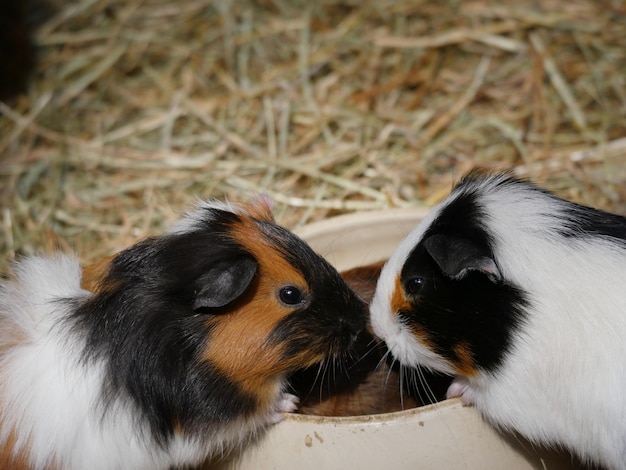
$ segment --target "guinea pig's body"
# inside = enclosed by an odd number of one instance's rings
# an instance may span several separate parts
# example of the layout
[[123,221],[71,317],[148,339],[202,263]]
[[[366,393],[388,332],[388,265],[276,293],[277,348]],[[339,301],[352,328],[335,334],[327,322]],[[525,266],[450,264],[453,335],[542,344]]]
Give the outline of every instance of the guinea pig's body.
[[103,262],[82,270],[73,258],[63,255],[25,258],[15,265],[14,278],[0,282],[0,464],[1,468],[69,469],[156,469],[192,465],[244,443],[269,424],[280,420],[283,412],[295,410],[296,398],[286,392],[286,377],[295,370],[346,353],[365,326],[365,305],[347,286],[337,272],[302,241],[272,221],[269,209],[262,200],[251,206],[232,206],[215,202],[204,203],[163,236],[148,239]]
[[568,202],[531,184],[505,175],[483,175],[473,172],[458,184],[449,197],[433,210],[398,247],[382,271],[370,312],[373,330],[385,340],[393,355],[406,365],[418,365],[458,376],[448,390],[448,396],[461,396],[465,404],[474,404],[489,420],[504,429],[518,432],[536,443],[566,446],[583,458],[615,469],[626,468],[626,269],[626,218]]

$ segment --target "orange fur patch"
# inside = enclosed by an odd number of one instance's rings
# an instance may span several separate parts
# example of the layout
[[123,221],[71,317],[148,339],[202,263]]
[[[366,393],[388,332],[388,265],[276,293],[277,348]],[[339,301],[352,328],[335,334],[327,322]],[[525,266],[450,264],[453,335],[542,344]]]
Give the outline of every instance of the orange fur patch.
[[277,378],[291,370],[311,365],[322,358],[307,351],[286,361],[282,356],[280,345],[268,345],[266,341],[272,331],[282,319],[294,311],[277,300],[277,290],[284,285],[294,285],[307,294],[309,290],[308,285],[302,274],[289,264],[273,245],[266,241],[254,221],[246,217],[242,217],[242,223],[232,227],[232,236],[248,250],[259,263],[257,276],[250,287],[247,295],[234,304],[232,313],[213,317],[211,339],[204,352],[204,359],[217,367],[245,391],[259,397],[261,402],[274,396]]
[[247,203],[242,206],[242,208],[245,214],[253,218],[273,222],[274,218],[272,211],[272,202],[269,196],[261,194],[252,199]]
[[[414,308],[405,295],[399,274],[395,281],[395,285],[391,301],[392,312],[408,311],[412,311]],[[415,324],[411,324],[412,329],[411,330],[416,339],[426,347],[432,350],[434,349],[428,333]]]
[[393,293],[391,300],[391,308],[392,312],[398,312],[403,311],[412,310],[412,306],[404,294],[404,290],[402,286],[400,276],[398,275],[395,281],[395,285]]
[[112,255],[84,268],[81,280],[81,288],[94,293],[104,290],[105,286],[103,282],[109,271],[111,261],[115,258],[116,255]]
[[[14,454],[14,449],[16,442],[15,432],[11,431],[7,439],[0,448],[0,469],[23,470],[28,470],[31,468],[28,464],[28,460],[26,452],[22,451]],[[48,470],[54,470],[55,467],[48,467]]]
[[455,370],[461,375],[466,377],[470,377],[475,376],[477,372],[473,356],[471,349],[468,344],[464,342],[461,342],[454,346],[454,352],[457,358],[454,365]]

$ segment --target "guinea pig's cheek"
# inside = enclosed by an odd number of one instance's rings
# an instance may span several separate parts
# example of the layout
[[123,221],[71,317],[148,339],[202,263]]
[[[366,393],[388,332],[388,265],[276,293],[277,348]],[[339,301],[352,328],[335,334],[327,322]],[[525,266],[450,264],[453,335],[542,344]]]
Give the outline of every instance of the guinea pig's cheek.
[[307,311],[302,311],[283,318],[276,326],[269,335],[266,342],[266,347],[275,349],[282,370],[286,372],[295,369],[308,367],[324,359],[333,353],[333,337],[323,330],[319,330],[314,326],[316,322],[315,318],[311,318]]
[[401,280],[399,276],[396,278],[394,290],[390,302],[392,311],[396,312],[396,316],[399,312],[408,312],[413,310],[413,306],[407,297],[401,284]]
[[391,292],[386,293],[379,290],[374,297],[370,308],[371,316],[370,321],[372,329],[375,335],[384,340],[393,356],[402,363],[406,365],[414,365],[417,360],[417,356],[413,351],[419,347],[416,340],[412,335],[410,330],[399,315],[400,312],[410,310],[411,306],[398,284],[397,281],[395,287]]
[[288,345],[285,345],[280,349],[281,353],[281,364],[286,372],[287,371],[306,368],[314,365],[327,358],[327,354],[319,353],[320,348],[315,345],[311,345],[311,349],[299,351],[298,353],[294,353]]
[[379,283],[379,285],[372,300],[370,307],[370,323],[375,335],[387,342],[393,340],[397,335],[401,334],[401,326],[397,318],[398,305],[406,305],[402,296],[398,296],[397,289],[397,285],[390,290],[385,288],[388,285]]
[[209,338],[200,359],[215,368],[247,392],[258,395],[259,388],[265,387],[269,372],[275,368],[275,354],[262,348],[268,332],[265,326],[249,321],[244,315],[228,317],[221,318],[211,324]]
[[377,292],[372,302],[371,309],[371,325],[375,334],[384,340],[395,359],[404,365],[412,367],[420,365],[446,373],[453,373],[453,369],[449,362],[434,351],[438,350],[433,336],[425,326],[419,320],[420,309],[419,300],[410,301],[404,292],[399,278],[397,278],[392,292],[387,297]]

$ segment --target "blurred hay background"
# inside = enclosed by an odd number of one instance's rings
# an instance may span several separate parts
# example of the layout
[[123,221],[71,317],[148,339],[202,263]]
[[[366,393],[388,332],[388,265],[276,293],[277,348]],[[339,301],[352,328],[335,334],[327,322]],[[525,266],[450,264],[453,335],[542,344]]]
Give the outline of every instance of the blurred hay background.
[[53,15],[36,30],[37,68],[26,95],[0,105],[0,262],[2,271],[16,254],[61,248],[75,250],[85,263],[112,253],[149,234],[161,231],[200,197],[246,199],[256,192],[268,193],[275,201],[277,221],[289,227],[347,212],[433,204],[445,196],[456,179],[470,167],[510,168],[573,200],[626,214],[626,2],[618,0],[475,1],[305,0],[76,0],[56,3]]

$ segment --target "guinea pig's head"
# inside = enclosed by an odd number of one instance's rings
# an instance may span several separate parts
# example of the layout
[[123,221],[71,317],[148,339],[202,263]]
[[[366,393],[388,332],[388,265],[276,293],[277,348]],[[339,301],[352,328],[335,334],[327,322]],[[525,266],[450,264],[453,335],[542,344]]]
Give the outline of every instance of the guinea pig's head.
[[510,347],[512,336],[523,319],[527,296],[504,278],[494,253],[495,234],[490,231],[486,212],[478,194],[470,191],[456,191],[429,214],[398,247],[382,271],[370,309],[372,328],[387,344],[393,355],[403,364],[409,366],[422,366],[445,373],[471,377],[483,372],[494,372],[501,364]]
[[[108,260],[85,270],[82,283],[84,288],[94,293],[81,323],[88,327],[92,351],[108,350],[120,377],[124,375],[124,369],[135,368],[127,376],[138,375],[151,382],[153,376],[169,376],[177,389],[186,390],[176,396],[183,403],[183,394],[197,386],[200,397],[208,381],[214,392],[221,389],[221,400],[234,404],[236,396],[256,397],[256,408],[263,396],[270,397],[283,378],[292,371],[347,352],[364,329],[367,318],[367,306],[347,285],[337,271],[302,240],[273,221],[267,200],[260,198],[246,205],[236,206],[213,201],[202,203],[175,226],[170,233],[143,241]],[[125,386],[131,389],[146,389],[145,384],[131,385],[138,380],[133,378]],[[221,413],[227,412],[218,400],[212,405]],[[229,407],[241,409],[241,403]]]

